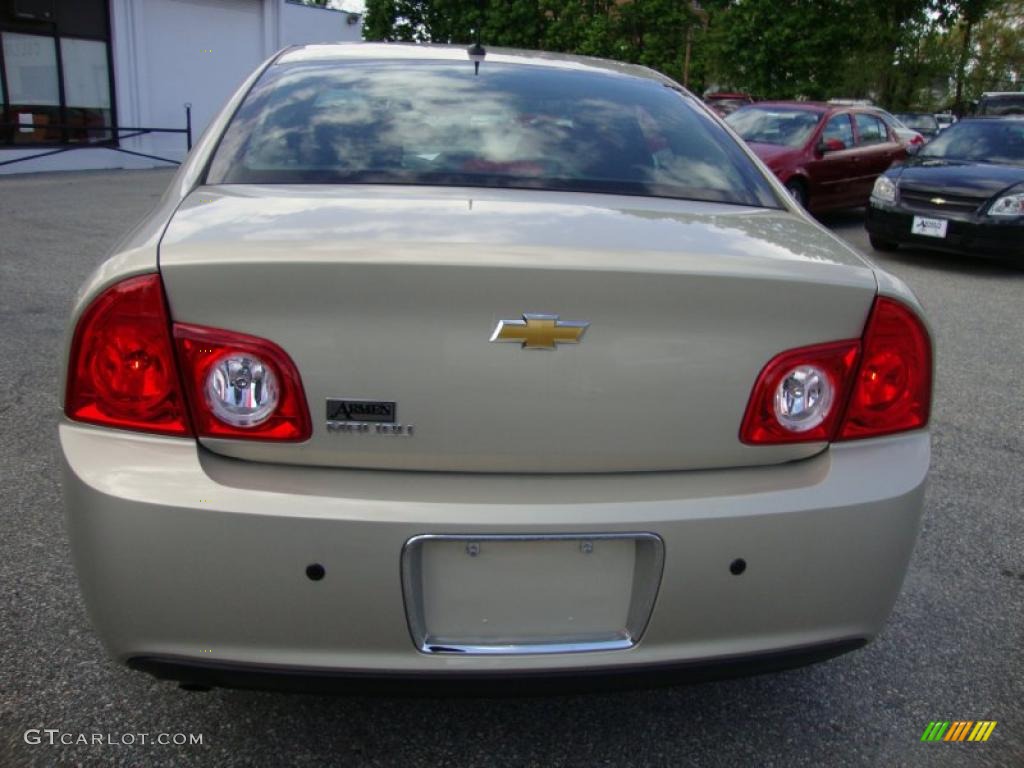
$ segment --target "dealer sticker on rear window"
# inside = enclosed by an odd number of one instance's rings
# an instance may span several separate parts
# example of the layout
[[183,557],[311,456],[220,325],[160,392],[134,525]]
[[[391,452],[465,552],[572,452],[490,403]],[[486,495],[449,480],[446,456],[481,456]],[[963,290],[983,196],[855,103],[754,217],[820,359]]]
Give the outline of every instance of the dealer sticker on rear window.
[[948,220],[915,216],[912,223],[912,234],[940,238],[946,237]]

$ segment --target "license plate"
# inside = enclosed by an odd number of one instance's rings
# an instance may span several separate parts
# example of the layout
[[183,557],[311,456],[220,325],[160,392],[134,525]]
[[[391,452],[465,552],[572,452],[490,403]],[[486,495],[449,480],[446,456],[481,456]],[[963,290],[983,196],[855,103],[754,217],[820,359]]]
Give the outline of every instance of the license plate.
[[403,586],[411,633],[421,651],[429,653],[532,653],[624,649],[636,644],[646,625],[660,581],[663,547],[660,538],[651,534],[596,534],[592,537],[562,536],[420,536],[409,541],[403,555]]
[[938,238],[945,238],[947,233],[948,220],[914,216],[912,224],[912,234]]

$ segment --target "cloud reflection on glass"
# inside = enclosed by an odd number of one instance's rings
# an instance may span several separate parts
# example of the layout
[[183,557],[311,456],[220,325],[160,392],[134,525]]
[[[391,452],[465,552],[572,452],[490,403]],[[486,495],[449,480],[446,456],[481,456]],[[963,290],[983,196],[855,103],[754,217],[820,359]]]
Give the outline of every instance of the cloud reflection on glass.
[[640,195],[712,201],[780,208],[776,196],[731,137],[708,120],[679,93],[661,83],[620,75],[488,62],[477,77],[465,62],[407,61],[304,62],[274,66],[261,77],[234,118],[212,162],[208,181],[215,183],[379,183],[543,189]]

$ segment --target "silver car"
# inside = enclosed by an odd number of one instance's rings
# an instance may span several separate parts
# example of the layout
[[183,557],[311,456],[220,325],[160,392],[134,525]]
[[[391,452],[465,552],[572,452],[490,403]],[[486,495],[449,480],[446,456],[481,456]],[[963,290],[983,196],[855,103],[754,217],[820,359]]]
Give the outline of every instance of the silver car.
[[815,223],[720,119],[674,82],[643,67],[540,53],[391,45],[329,45],[287,49],[260,67],[225,106],[181,168],[157,209],[131,231],[81,289],[70,323],[60,436],[67,521],[77,571],[94,626],[116,661],[193,686],[300,684],[367,678],[478,679],[695,673],[730,674],[814,661],[859,647],[879,633],[898,594],[918,531],[930,454],[931,342],[919,305],[907,288]]

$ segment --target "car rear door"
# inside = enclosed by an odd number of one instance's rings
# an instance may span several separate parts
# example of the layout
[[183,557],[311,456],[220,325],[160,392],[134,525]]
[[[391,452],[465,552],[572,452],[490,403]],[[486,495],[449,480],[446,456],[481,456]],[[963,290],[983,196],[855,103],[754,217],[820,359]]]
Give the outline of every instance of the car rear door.
[[866,204],[876,178],[887,170],[894,161],[905,156],[905,149],[882,119],[876,115],[865,112],[856,112],[853,116],[857,134],[858,158],[857,181],[850,186],[857,199],[852,204]]

